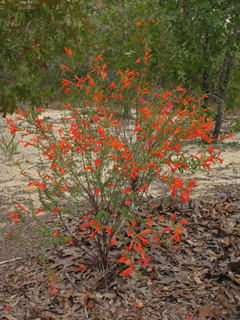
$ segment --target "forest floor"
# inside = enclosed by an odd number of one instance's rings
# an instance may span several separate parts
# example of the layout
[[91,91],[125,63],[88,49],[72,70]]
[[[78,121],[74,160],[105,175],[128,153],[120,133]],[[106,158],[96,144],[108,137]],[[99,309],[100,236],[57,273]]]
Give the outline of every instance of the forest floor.
[[[35,223],[30,219],[24,224],[15,225],[9,215],[14,208],[12,202],[28,207],[30,201],[34,206],[38,204],[36,188],[27,186],[26,181],[19,172],[19,168],[2,153],[0,153],[0,303],[0,319],[15,320],[29,319],[34,320],[47,319],[51,320],[104,319],[141,319],[162,320],[195,319],[201,320],[210,319],[240,320],[240,147],[239,149],[240,133],[216,146],[216,151],[221,150],[222,166],[215,165],[211,171],[199,171],[190,177],[197,181],[195,193],[189,202],[182,204],[180,199],[171,200],[167,203],[159,202],[155,209],[158,213],[167,218],[177,210],[177,221],[187,218],[186,230],[182,235],[177,251],[150,239],[149,248],[152,253],[150,262],[142,274],[149,278],[145,283],[134,273],[129,277],[120,275],[125,266],[117,262],[124,251],[121,241],[116,241],[110,256],[108,272],[104,274],[98,269],[94,260],[80,249],[84,245],[87,250],[90,246],[89,234],[80,229],[78,218],[64,216],[65,223],[74,235],[73,242],[47,248],[42,248],[46,237],[34,231]],[[24,163],[25,167],[36,171],[35,154],[19,146],[17,153],[13,156],[15,160]],[[43,222],[59,231],[63,231],[52,216],[40,215]],[[152,193],[155,198],[163,192],[160,186],[153,186]],[[229,135],[229,122],[227,119],[222,128],[222,134]],[[88,207],[81,207],[82,212],[88,213]],[[2,125],[0,133],[4,134],[6,127]],[[9,231],[14,235],[9,238]],[[138,212],[143,216],[146,212]],[[91,248],[93,253],[96,248]]]

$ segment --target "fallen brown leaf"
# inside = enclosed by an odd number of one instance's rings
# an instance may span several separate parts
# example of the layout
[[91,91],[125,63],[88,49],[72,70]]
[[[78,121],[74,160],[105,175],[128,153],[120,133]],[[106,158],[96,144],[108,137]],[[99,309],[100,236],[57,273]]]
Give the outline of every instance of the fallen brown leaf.
[[213,317],[211,318],[217,319],[217,318],[213,312],[212,307],[211,305],[206,305],[208,306],[198,307],[197,310],[199,312],[199,316],[198,320],[206,320],[206,317]]

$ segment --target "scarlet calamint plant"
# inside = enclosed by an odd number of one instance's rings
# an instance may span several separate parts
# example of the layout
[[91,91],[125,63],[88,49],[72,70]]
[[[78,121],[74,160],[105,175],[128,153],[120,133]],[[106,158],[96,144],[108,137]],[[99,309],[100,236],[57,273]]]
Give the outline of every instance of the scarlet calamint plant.
[[[9,215],[15,218],[15,223],[26,214],[37,215],[41,210],[58,216],[63,223],[65,214],[79,217],[82,230],[88,231],[91,244],[95,243],[98,253],[96,257],[100,269],[105,272],[108,267],[109,254],[117,239],[123,242],[125,249],[119,261],[129,266],[120,275],[128,275],[134,270],[141,273],[141,268],[148,265],[151,259],[148,243],[152,236],[157,243],[162,241],[176,247],[186,219],[177,221],[176,212],[172,215],[173,221],[166,221],[163,217],[159,217],[151,198],[149,188],[152,182],[167,184],[171,197],[181,196],[183,203],[189,200],[196,181],[185,181],[175,174],[186,170],[191,171],[203,167],[209,169],[211,164],[221,160],[212,147],[206,146],[204,152],[200,151],[195,155],[187,155],[185,147],[190,142],[212,141],[208,138],[212,126],[211,121],[199,116],[192,95],[184,100],[180,94],[185,90],[179,87],[175,92],[166,92],[162,95],[156,93],[149,103],[149,84],[143,82],[147,59],[137,59],[136,65],[140,71],[118,71],[119,81],[109,84],[106,71],[107,67],[103,61],[103,53],[93,60],[92,73],[81,79],[74,75],[75,81],[63,80],[63,89],[67,92],[77,90],[80,106],[75,108],[69,103],[65,105],[65,115],[62,119],[62,127],[57,131],[54,124],[42,119],[43,107],[28,114],[20,110],[16,119],[25,122],[27,126],[19,126],[12,120],[8,120],[12,134],[17,131],[23,132],[21,142],[38,149],[42,166],[37,171],[39,178],[34,180],[22,167],[21,173],[29,179],[29,185],[38,187],[41,208],[27,209],[18,203],[15,211]],[[86,215],[81,210],[81,206],[87,202],[92,210]],[[51,230],[52,235],[56,238],[60,237],[58,230]],[[126,100],[132,101],[132,106],[126,109],[124,105]],[[74,235],[67,236],[70,245]],[[71,50],[66,49],[68,56],[72,55]],[[27,142],[26,136],[34,134]],[[66,65],[61,67],[71,71]],[[150,49],[146,48],[147,58]],[[139,214],[144,211],[147,215]],[[128,238],[126,242],[125,231]]]

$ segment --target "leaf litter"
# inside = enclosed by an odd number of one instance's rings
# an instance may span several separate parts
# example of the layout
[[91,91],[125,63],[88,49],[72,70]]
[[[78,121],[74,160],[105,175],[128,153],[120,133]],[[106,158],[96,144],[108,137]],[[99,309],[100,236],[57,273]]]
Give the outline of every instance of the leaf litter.
[[[210,197],[206,196],[199,199],[194,199],[184,204],[177,200],[166,203],[158,203],[154,210],[167,219],[176,211],[181,219],[187,219],[186,230],[182,235],[177,251],[162,243],[156,244],[156,240],[150,237],[147,245],[152,253],[150,262],[143,268],[143,276],[149,280],[143,281],[133,272],[128,276],[121,277],[121,273],[125,268],[123,264],[117,263],[124,249],[120,242],[116,241],[109,259],[108,269],[105,273],[98,269],[98,264],[95,258],[96,248],[92,247],[89,238],[89,233],[80,229],[77,218],[66,216],[65,221],[69,229],[74,230],[73,242],[51,247],[44,250],[44,259],[41,260],[39,248],[30,251],[20,260],[8,261],[0,265],[0,313],[1,319],[15,320],[30,319],[34,320],[45,319],[53,320],[58,319],[139,319],[196,319],[200,320],[211,319],[240,319],[240,185],[229,185],[225,187],[213,189]],[[167,226],[163,223],[153,219],[153,223],[161,230]],[[123,227],[123,233],[126,238],[126,244],[129,239]],[[136,225],[137,231],[141,231],[141,225]],[[64,231],[59,227],[58,231]]]

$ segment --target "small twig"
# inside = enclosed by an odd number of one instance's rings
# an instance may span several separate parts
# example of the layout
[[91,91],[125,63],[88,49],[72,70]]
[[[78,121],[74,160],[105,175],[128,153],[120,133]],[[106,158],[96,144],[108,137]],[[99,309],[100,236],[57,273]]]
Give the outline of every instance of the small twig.
[[164,196],[160,196],[152,199],[148,201],[149,203],[157,201],[168,198],[169,196],[170,195],[166,195]]
[[[101,305],[97,305],[93,310],[94,312],[96,308],[100,308],[105,311],[106,311],[106,308],[105,307]],[[99,304],[99,301],[98,302]]]
[[[82,292],[72,281],[67,272],[65,272],[66,275],[68,279],[75,289],[82,293]],[[86,317],[88,320],[88,315],[84,300],[83,298],[83,303]]]
[[75,288],[76,289],[80,292],[82,293],[82,292],[72,281],[67,272],[65,272],[65,273],[67,277],[70,282]]
[[[30,27],[31,21],[27,24],[26,28],[23,32],[19,38],[19,41],[21,39],[24,34],[28,29],[29,25]],[[20,45],[20,42],[18,41],[19,42],[10,48],[8,49],[11,50],[12,50],[16,47]]]
[[[50,309],[41,309],[41,311],[45,311],[56,314],[62,315],[63,314],[57,311],[54,311]],[[40,311],[39,308],[38,310]]]
[[93,255],[88,251],[90,250],[82,246],[81,249],[82,250],[87,254],[93,258],[93,259],[97,260],[97,258],[93,253]]
[[19,257],[14,259],[13,259],[0,262],[0,265],[7,263],[9,263],[13,261],[19,260],[23,259]]
[[186,210],[182,209],[180,205],[178,205],[178,204],[172,197],[171,199],[179,209],[181,212],[188,211]]

